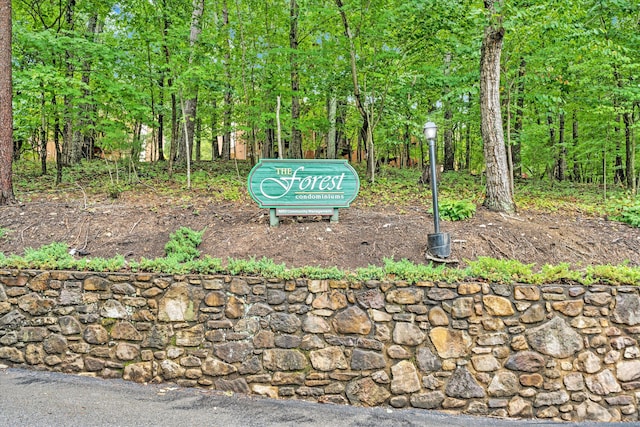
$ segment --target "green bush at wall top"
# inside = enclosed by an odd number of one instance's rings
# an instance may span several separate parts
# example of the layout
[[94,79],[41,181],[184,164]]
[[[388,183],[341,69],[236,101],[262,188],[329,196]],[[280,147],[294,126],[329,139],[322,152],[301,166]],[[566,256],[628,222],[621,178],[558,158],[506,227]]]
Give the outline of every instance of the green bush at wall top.
[[218,258],[207,256],[198,259],[200,253],[197,249],[205,230],[199,232],[183,227],[172,234],[165,248],[167,256],[163,258],[133,260],[127,261],[121,254],[109,259],[97,258],[74,259],[67,245],[62,243],[53,243],[37,249],[27,248],[22,256],[16,255],[6,256],[0,252],[0,267],[19,269],[70,270],[107,272],[112,271],[152,272],[168,274],[213,274],[252,275],[285,280],[300,278],[356,281],[379,280],[403,281],[413,284],[420,282],[459,282],[467,280],[479,280],[491,283],[521,283],[525,284],[572,283],[588,285],[598,283],[617,285],[640,285],[640,267],[631,267],[625,264],[617,266],[590,266],[581,270],[572,269],[569,264],[545,265],[538,271],[533,270],[534,264],[524,264],[516,260],[500,260],[482,256],[476,260],[467,262],[467,268],[452,268],[442,265],[436,266],[432,263],[416,264],[404,259],[397,261],[391,258],[384,258],[384,266],[370,266],[349,272],[333,267],[327,268],[310,266],[288,269],[285,264],[277,264],[268,258],[228,259],[226,265]]

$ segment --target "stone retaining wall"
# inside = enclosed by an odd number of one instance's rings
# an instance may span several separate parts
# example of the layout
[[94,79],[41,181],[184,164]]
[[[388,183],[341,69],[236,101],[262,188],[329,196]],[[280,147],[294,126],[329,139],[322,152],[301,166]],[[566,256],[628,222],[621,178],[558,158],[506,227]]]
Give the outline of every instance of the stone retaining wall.
[[480,283],[420,283],[411,286],[401,282],[348,283],[341,281],[303,279],[292,281],[222,276],[173,276],[146,274],[103,274],[80,272],[4,271],[0,271],[0,364],[146,382],[174,382],[181,386],[212,388],[279,398],[307,399],[321,402],[373,406],[410,407],[505,417],[535,417],[562,420],[637,421],[640,396],[640,298],[637,287],[500,285]]

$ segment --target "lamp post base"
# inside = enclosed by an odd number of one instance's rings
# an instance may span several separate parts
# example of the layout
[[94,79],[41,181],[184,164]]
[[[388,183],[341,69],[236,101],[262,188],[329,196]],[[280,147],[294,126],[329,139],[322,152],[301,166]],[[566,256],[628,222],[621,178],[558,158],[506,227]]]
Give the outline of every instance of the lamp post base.
[[428,234],[427,252],[434,256],[438,258],[446,258],[450,256],[451,252],[451,242],[450,233],[446,232],[441,232],[439,233]]

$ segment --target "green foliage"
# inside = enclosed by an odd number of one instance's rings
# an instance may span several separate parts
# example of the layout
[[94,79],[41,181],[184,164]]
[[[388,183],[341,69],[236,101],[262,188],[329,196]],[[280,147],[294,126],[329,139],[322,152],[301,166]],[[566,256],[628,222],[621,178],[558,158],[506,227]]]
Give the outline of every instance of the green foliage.
[[369,266],[349,273],[334,267],[326,268],[309,266],[290,269],[267,258],[228,259],[226,267],[219,258],[206,256],[201,259],[192,259],[182,263],[177,256],[152,259],[142,258],[138,261],[126,261],[121,254],[109,259],[98,258],[77,260],[72,257],[66,244],[54,243],[37,249],[27,248],[23,256],[0,254],[0,268],[58,270],[63,269],[83,271],[115,272],[124,270],[170,274],[221,274],[257,276],[287,280],[298,278],[357,281],[378,280],[404,281],[414,285],[420,282],[441,282],[454,283],[466,280],[483,280],[493,283],[519,283],[538,284],[567,282],[588,285],[599,283],[615,285],[638,285],[640,281],[640,267],[621,266],[590,266],[582,270],[573,270],[567,263],[543,266],[539,272],[533,272],[533,264],[526,265],[516,260],[500,260],[484,257],[468,262],[468,267],[464,269],[451,268],[429,264],[415,264],[405,259],[398,261],[388,258],[384,258],[384,266]]
[[634,227],[640,227],[640,201],[638,204],[630,206],[625,206],[621,208],[620,212],[612,217],[612,219],[628,224]]
[[252,275],[257,273],[258,269],[254,259],[252,258],[248,259],[236,259],[230,258],[227,260],[227,264],[226,268],[229,273],[233,275],[244,274]]
[[452,200],[444,200],[439,203],[439,210],[440,218],[449,221],[459,221],[471,218],[476,213],[476,206],[473,202],[465,200],[454,201]]
[[105,272],[121,271],[128,265],[123,255],[116,255],[115,257],[107,259],[98,257],[87,260],[85,266],[86,268],[92,271]]
[[325,279],[340,280],[345,278],[345,272],[341,270],[336,267],[325,268],[321,267],[307,266],[305,267],[297,268],[292,271],[293,277],[302,277],[312,279]]
[[200,256],[200,251],[196,248],[202,243],[202,237],[206,229],[199,232],[193,230],[187,227],[182,227],[170,235],[170,239],[165,246],[165,252],[167,258],[181,263],[191,261]]
[[586,184],[566,182],[555,182],[551,184],[547,182],[538,180],[525,180],[517,183],[515,198],[519,208],[544,212],[578,212],[589,215],[604,216],[616,209],[620,202],[618,200],[625,195],[624,190],[619,188],[609,189],[610,201],[604,204],[599,187]]
[[526,283],[530,283],[533,278],[532,264],[524,264],[516,260],[502,260],[486,257],[480,257],[474,261],[468,261],[468,266],[467,271],[469,277],[479,278],[484,279],[490,282],[499,283],[512,283],[517,282]]
[[177,258],[170,257],[150,259],[143,257],[138,261],[129,263],[131,270],[135,272],[141,271],[150,272],[156,272],[170,274],[183,274],[188,272],[186,264],[178,261]]
[[630,267],[626,265],[613,266],[609,265],[602,265],[600,266],[590,266],[586,269],[586,273],[582,282],[586,284],[596,283],[594,282],[608,283],[614,285],[640,285],[640,268],[636,267]]
[[4,238],[9,234],[11,230],[7,228],[1,227],[0,228],[0,239]]
[[384,267],[372,265],[367,266],[369,267],[362,268],[358,268],[355,272],[355,279],[360,281],[375,280],[381,280],[385,278],[386,274]]
[[69,248],[66,244],[54,242],[48,245],[44,245],[38,249],[29,248],[25,249],[24,256],[24,262],[34,268],[43,269],[71,269],[75,267],[76,263],[74,258],[69,252]]
[[582,282],[582,273],[576,270],[572,270],[568,263],[561,263],[557,265],[544,265],[539,273],[533,275],[531,282],[536,283],[550,283],[573,282]]
[[412,284],[422,281],[436,281],[453,282],[464,278],[464,272],[460,270],[446,268],[445,265],[435,266],[431,263],[425,265],[419,264],[415,264],[405,259],[399,261],[395,261],[390,258],[384,258],[384,270],[386,276],[399,280],[406,281]]
[[228,187],[223,190],[222,194],[222,198],[227,201],[238,201],[241,197],[241,193],[239,188],[237,187]]

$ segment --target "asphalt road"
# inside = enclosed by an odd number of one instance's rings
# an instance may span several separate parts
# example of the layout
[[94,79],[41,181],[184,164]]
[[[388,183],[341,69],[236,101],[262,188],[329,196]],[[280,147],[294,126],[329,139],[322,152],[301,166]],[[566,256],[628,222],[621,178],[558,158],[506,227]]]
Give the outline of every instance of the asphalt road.
[[279,400],[228,394],[208,390],[180,388],[167,385],[145,385],[119,380],[108,380],[57,373],[0,368],[0,426],[38,427],[43,426],[76,426],[80,427],[103,426],[215,426],[226,427],[285,426],[396,427],[409,426],[432,427],[450,426],[501,427],[530,426],[630,426],[630,423],[555,423],[539,420],[525,421],[449,415],[434,411],[406,409],[368,408],[337,405],[326,405],[294,400]]

